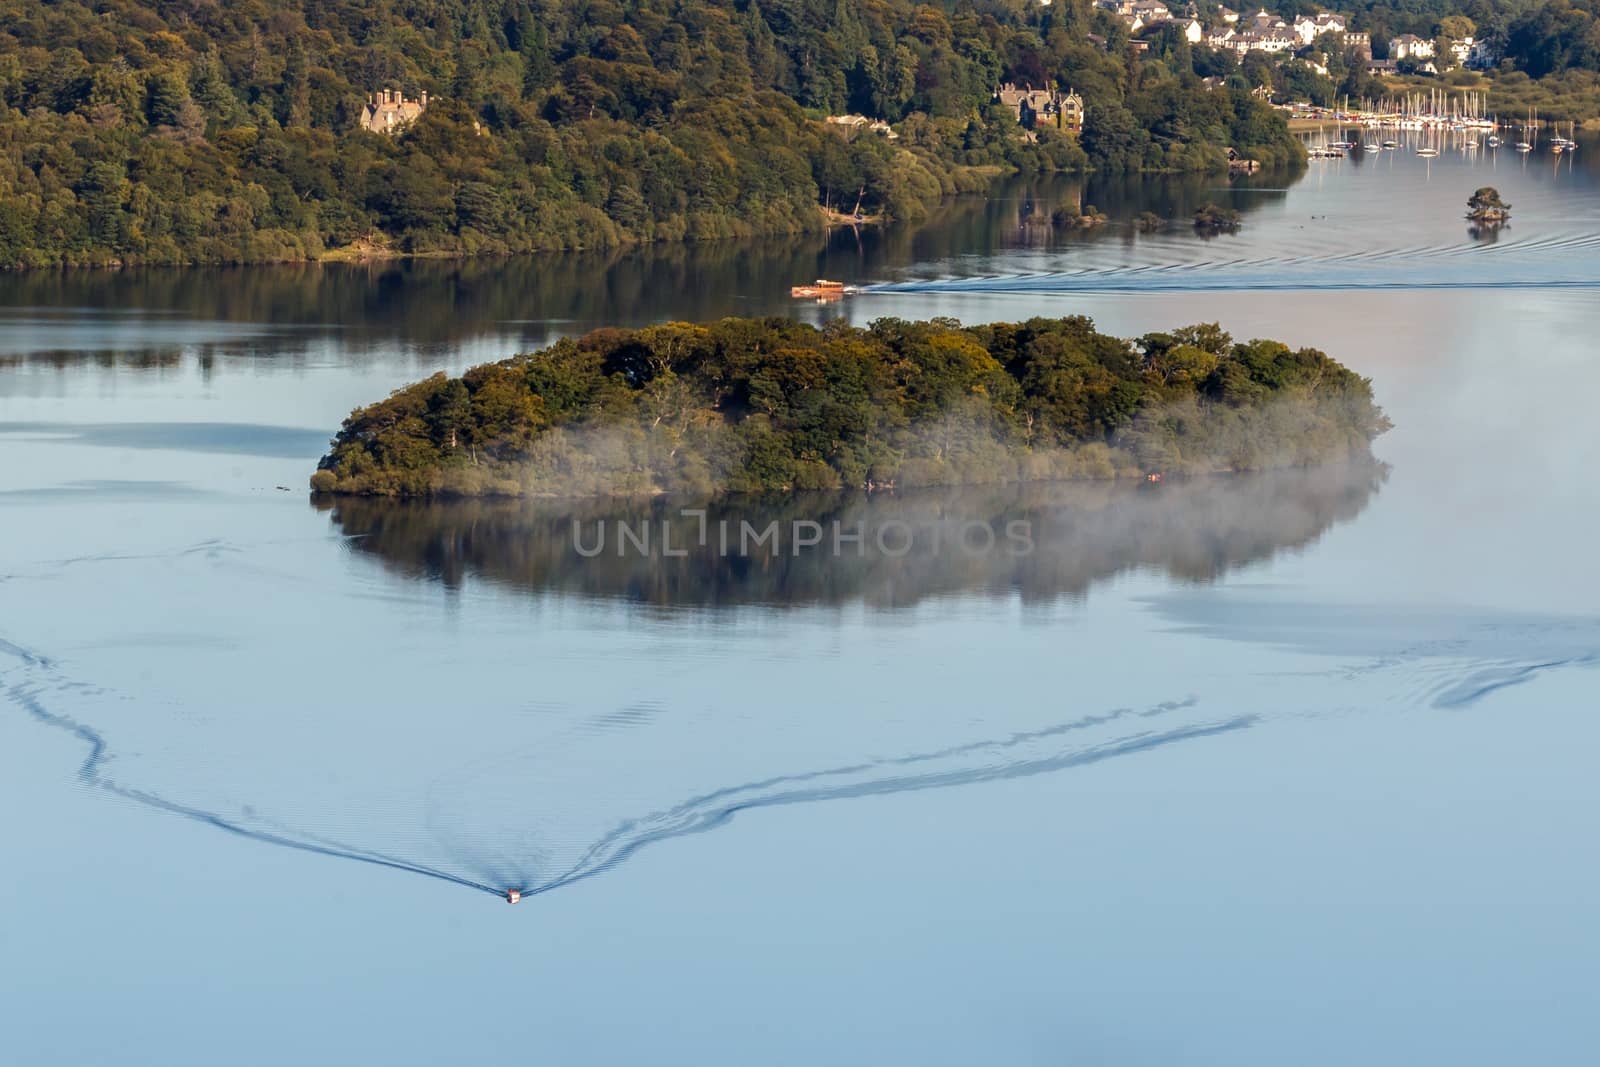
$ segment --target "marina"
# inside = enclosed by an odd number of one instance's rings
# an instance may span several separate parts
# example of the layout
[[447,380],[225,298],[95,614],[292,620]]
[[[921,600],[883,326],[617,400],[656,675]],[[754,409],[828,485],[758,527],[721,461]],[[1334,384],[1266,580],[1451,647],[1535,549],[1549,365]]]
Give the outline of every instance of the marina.
[[1324,120],[1341,125],[1357,126],[1368,129],[1428,130],[1438,129],[1461,130],[1495,130],[1501,125],[1496,117],[1488,113],[1485,94],[1475,92],[1450,93],[1441,89],[1372,101],[1362,101],[1352,108],[1347,100],[1340,108],[1322,108],[1304,103],[1274,105],[1290,119],[1318,121]]
[[[1563,136],[1559,126],[1542,127],[1526,122],[1513,126],[1499,125],[1490,130],[1480,127],[1455,127],[1436,125],[1419,128],[1367,127],[1352,124],[1320,126],[1315,132],[1301,132],[1309,160],[1336,160],[1394,151],[1408,151],[1425,159],[1435,158],[1447,152],[1456,151],[1474,156],[1491,163],[1501,150],[1522,155],[1545,155],[1557,158],[1579,152],[1580,144],[1574,129],[1571,136]],[[1393,129],[1393,134],[1380,140],[1371,133],[1372,129]],[[1540,136],[1547,129],[1550,135]]]

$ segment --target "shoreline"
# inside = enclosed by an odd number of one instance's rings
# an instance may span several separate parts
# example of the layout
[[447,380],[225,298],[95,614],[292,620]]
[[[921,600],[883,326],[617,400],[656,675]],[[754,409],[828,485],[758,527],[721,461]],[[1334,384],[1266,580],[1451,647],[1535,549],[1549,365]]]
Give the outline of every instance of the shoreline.
[[[655,247],[708,245],[815,234],[824,235],[840,227],[919,225],[927,216],[901,218],[879,213],[861,218],[816,204],[815,225],[771,230],[739,236],[665,238],[623,241],[613,244],[505,251],[428,250],[404,251],[369,238],[311,255],[290,258],[174,261],[112,258],[102,260],[57,262],[37,264],[0,264],[0,274],[14,274],[77,271],[114,271],[148,269],[210,269],[284,266],[357,265],[404,261],[454,261],[508,259],[526,256],[592,254]],[[924,202],[927,209],[973,197],[986,198],[997,182],[1023,174],[1020,169],[987,165],[962,167],[960,172],[984,179],[978,187],[950,192]],[[1230,172],[1223,168],[1206,168],[1202,170],[1156,170],[1129,172],[1150,177],[1213,174],[1227,176]],[[1067,177],[1085,179],[1096,173],[1091,170],[1052,170],[1031,172],[1036,177]]]
[[[0,264],[0,273],[91,270],[168,269],[202,269],[335,264],[357,265],[406,260],[473,260],[508,259],[520,256],[586,254],[671,245],[687,246],[790,237],[809,233],[824,235],[837,227],[870,225],[881,226],[920,222],[920,218],[897,218],[880,212],[859,218],[816,203],[815,226],[765,230],[746,235],[715,237],[688,237],[622,241],[614,244],[506,251],[429,250],[404,251],[369,237],[310,256],[275,259],[171,262],[167,261],[110,259],[90,262],[79,261],[42,264]],[[923,203],[926,209],[965,198],[987,196],[990,188],[1000,180],[1020,174],[1020,169],[991,165],[959,167],[963,173],[983,178],[982,187],[948,192]],[[1081,173],[1073,171],[1051,171],[1042,173],[1065,175]]]
[[1311,471],[1343,467],[1387,469],[1389,465],[1369,449],[1365,454],[1336,454],[1308,463],[1290,463],[1257,467],[1219,467],[1203,470],[1158,471],[1129,468],[1106,474],[1079,474],[1056,477],[898,485],[887,484],[819,489],[790,487],[764,490],[719,490],[707,495],[660,487],[637,491],[578,494],[542,491],[513,493],[490,491],[467,493],[446,491],[424,494],[385,493],[345,490],[304,490],[313,504],[334,506],[343,500],[382,501],[419,505],[476,501],[508,503],[584,504],[607,502],[644,502],[671,499],[724,502],[746,500],[788,499],[801,496],[895,496],[974,489],[995,489],[1034,486],[1131,485],[1158,485],[1220,479],[1242,478],[1289,471]]

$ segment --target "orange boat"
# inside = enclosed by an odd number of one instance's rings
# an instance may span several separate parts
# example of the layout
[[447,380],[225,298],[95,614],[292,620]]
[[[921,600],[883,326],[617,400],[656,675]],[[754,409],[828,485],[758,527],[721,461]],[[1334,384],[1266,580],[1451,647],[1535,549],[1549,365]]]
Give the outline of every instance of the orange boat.
[[798,299],[809,299],[828,300],[842,298],[848,290],[844,283],[819,278],[814,284],[791,287],[791,297]]

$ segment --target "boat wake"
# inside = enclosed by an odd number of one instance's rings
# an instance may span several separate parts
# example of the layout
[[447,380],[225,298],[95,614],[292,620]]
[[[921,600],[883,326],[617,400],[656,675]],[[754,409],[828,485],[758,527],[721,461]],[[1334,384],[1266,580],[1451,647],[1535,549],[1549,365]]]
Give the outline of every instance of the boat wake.
[[863,286],[861,294],[1010,294],[1200,292],[1238,290],[1600,289],[1600,233],[1558,237],[1333,253],[1121,265],[1012,275],[914,279]]
[[1466,708],[1499,691],[1532,682],[1558,670],[1600,668],[1600,618],[1550,617],[1467,610],[1386,609],[1355,605],[1318,605],[1237,594],[1226,596],[1202,591],[1171,594],[1150,600],[1151,605],[1182,632],[1302,652],[1343,657],[1350,661],[1335,673],[1345,680],[1394,679],[1401,702],[1443,709]]
[[[931,707],[909,725],[848,708],[819,725],[813,701],[773,706],[769,722],[752,698],[713,709],[682,699],[598,713],[551,704],[491,723],[443,713],[437,723],[412,714],[390,730],[381,706],[330,700],[305,719],[232,709],[210,721],[186,707],[151,739],[118,750],[109,738],[146,726],[153,713],[128,722],[129,700],[68,676],[62,661],[15,642],[0,641],[0,696],[38,722],[76,737],[87,749],[77,775],[83,785],[253,841],[417,875],[497,896],[543,894],[613,870],[650,846],[723,827],[740,812],[958,787],[1062,772],[1350,708],[1386,714],[1421,708],[1459,710],[1557,671],[1600,666],[1600,621],[1319,605],[1199,589],[1155,598],[1149,605],[1177,631],[1251,644],[1243,682],[1225,683],[1223,696],[1158,700],[1060,716],[1022,707],[1012,714],[1038,724],[995,733],[998,717]],[[1260,659],[1266,646],[1314,656],[1329,665],[1263,680]],[[1088,702],[1129,679],[1097,678],[1089,664],[1073,682]],[[1176,666],[1152,682],[1163,685],[1186,674]],[[426,733],[420,751],[406,741],[410,731]],[[1218,660],[1201,674],[1216,685]]]
[[[269,819],[256,804],[215,809],[122,781],[108,773],[113,751],[100,730],[46,705],[46,697],[105,696],[90,687],[61,678],[51,659],[9,642],[0,642],[0,652],[20,664],[0,674],[0,694],[39,722],[75,736],[88,750],[77,772],[80,783],[163,813],[183,817],[249,840],[432,878],[501,897],[514,890],[523,898],[568,886],[611,870],[648,846],[718,828],[740,813],[765,808],[962,786],[1056,772],[1245,729],[1259,721],[1249,713],[1212,717],[1200,714],[1196,700],[1171,701],[1140,709],[1125,708],[1074,718],[1043,728],[931,750],[754,779],[701,792],[660,808],[624,817],[591,839],[574,838],[558,819],[529,815],[527,804],[511,810],[539,825],[506,825],[503,787],[537,772],[537,760],[515,759],[509,775],[493,773],[507,768],[479,768],[470,781],[455,781],[448,812],[435,799],[430,805],[431,851],[449,858],[430,862],[358,845]],[[341,821],[340,812],[321,812],[320,821]],[[404,826],[391,826],[384,836],[404,836]],[[514,838],[522,845],[507,851],[504,844]]]
[[[0,694],[39,722],[74,735],[87,747],[87,754],[78,769],[77,778],[83,784],[167,814],[178,815],[257,842],[291,848],[332,857],[368,863],[408,873],[417,874],[500,895],[502,890],[446,871],[370,850],[342,844],[288,829],[276,832],[261,825],[248,825],[252,815],[247,808],[237,818],[176,802],[151,791],[121,784],[104,772],[111,753],[105,739],[96,729],[65,714],[51,711],[42,700],[46,687],[28,681],[9,679],[0,671]],[[10,655],[36,671],[49,672],[54,670],[49,659],[0,639],[0,654]],[[76,690],[94,692],[80,683],[60,681],[56,690],[64,694]]]

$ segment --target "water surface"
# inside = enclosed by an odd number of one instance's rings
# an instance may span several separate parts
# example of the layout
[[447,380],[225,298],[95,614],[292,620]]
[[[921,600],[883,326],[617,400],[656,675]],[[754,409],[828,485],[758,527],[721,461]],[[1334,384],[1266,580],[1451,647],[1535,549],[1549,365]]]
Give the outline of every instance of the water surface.
[[[1019,182],[984,200],[953,202],[928,227],[791,241],[490,262],[0,276],[0,743],[1,848],[18,876],[0,883],[0,989],[21,1063],[429,1063],[521,1052],[560,1062],[1113,1062],[1120,1063],[1579,1062],[1596,1037],[1592,760],[1600,646],[1594,492],[1600,145],[1569,157],[1387,152],[1247,181]],[[397,386],[595,326],[768,313],[1005,319],[1082,313],[1123,335],[1197,321],[1322,348],[1370,377],[1397,427],[1377,444],[1382,467],[1145,486],[1082,485],[707,503],[705,520],[868,530],[865,550],[789,544],[727,555],[696,542],[701,501],[316,505],[301,487],[343,414]],[[1510,229],[1470,234],[1461,206],[1480,184],[1496,184],[1517,209]],[[1056,235],[1026,221],[1065,202],[1093,202],[1114,216],[1104,229]],[[792,304],[787,286],[818,275],[882,287],[837,305]],[[1242,231],[1204,240],[1181,221],[1208,199],[1244,210]],[[899,522],[916,535],[913,551],[888,553],[870,535]],[[615,550],[617,524],[655,530],[651,551]],[[571,539],[604,520],[614,539],[590,558]],[[1147,235],[1127,223],[1146,208],[1178,221]],[[487,895],[514,884],[539,894],[513,910]]]

